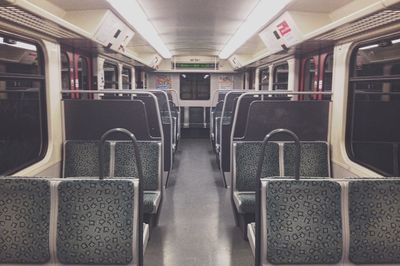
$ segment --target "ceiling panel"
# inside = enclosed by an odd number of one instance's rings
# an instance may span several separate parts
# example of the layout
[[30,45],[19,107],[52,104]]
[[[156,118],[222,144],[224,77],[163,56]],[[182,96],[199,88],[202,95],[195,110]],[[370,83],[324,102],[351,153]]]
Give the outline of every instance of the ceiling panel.
[[293,3],[289,9],[292,10],[307,12],[328,13],[329,13],[353,1],[354,0],[333,0],[335,1],[329,0],[298,0],[294,2]]
[[[50,2],[67,11],[78,10],[82,10],[99,9],[108,8],[109,6],[107,2],[106,1],[94,0],[50,0]],[[43,2],[43,0],[30,0],[33,2]]]
[[220,51],[258,2],[258,0],[216,0],[212,1],[194,0],[138,0],[147,15],[159,33],[161,38],[174,55],[185,55],[189,54],[200,55],[218,55]]

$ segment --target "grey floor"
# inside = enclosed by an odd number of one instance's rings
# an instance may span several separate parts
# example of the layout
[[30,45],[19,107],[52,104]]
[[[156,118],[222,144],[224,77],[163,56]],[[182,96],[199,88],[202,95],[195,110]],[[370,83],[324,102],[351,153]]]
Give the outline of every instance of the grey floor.
[[249,243],[241,239],[240,230],[234,223],[230,199],[230,191],[222,187],[222,182],[213,152],[208,139],[182,139],[174,164],[174,169],[170,178],[170,184],[166,191],[162,208],[159,226],[153,229],[153,233],[146,250],[144,261],[145,266],[206,266],[210,265],[245,266],[255,265]]

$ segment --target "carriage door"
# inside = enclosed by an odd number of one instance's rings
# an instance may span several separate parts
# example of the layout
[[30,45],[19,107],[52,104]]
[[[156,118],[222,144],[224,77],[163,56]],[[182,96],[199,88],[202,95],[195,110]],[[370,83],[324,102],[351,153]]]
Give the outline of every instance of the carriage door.
[[[299,91],[308,92],[331,91],[332,77],[333,53],[321,53],[303,57],[300,62],[301,66],[300,68]],[[312,95],[304,95],[299,98],[305,100],[315,100],[330,99],[330,96],[323,96],[319,94]]]
[[[91,90],[92,86],[92,61],[90,56],[81,53],[70,49],[63,48],[61,53],[62,75],[62,89],[74,91],[75,90]],[[93,98],[93,95],[86,94],[82,93],[72,93],[66,98],[79,99],[89,99]]]

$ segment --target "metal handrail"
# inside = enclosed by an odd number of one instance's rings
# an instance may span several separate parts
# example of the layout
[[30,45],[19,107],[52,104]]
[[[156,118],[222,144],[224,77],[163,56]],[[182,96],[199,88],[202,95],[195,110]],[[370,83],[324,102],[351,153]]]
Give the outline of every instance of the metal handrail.
[[115,128],[109,130],[102,135],[100,140],[99,155],[100,156],[99,160],[99,179],[102,180],[104,179],[103,171],[104,159],[103,160],[104,145],[107,138],[110,134],[117,133],[121,133],[129,137],[133,144],[138,176],[139,181],[138,210],[139,221],[138,228],[138,244],[139,242],[138,251],[138,265],[143,265],[143,207],[142,209],[143,203],[143,187],[142,183],[144,182],[140,153],[136,138],[133,133],[126,129],[122,128]]
[[295,172],[294,176],[296,181],[300,179],[300,155],[301,157],[300,148],[300,141],[297,135],[293,132],[287,129],[276,129],[267,134],[263,141],[259,158],[256,177],[257,184],[256,195],[256,231],[255,254],[255,265],[259,266],[261,261],[261,201],[262,185],[261,181],[262,169],[264,162],[265,153],[268,143],[274,135],[280,134],[284,134],[289,136],[293,138],[295,142],[296,148]]

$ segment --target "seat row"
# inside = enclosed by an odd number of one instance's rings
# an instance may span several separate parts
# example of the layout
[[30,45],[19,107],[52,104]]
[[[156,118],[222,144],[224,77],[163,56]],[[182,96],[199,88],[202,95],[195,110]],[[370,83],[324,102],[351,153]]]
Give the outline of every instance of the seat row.
[[[256,175],[257,169],[258,159],[261,153],[262,142],[256,141],[238,141],[233,143],[232,184],[232,202],[237,221],[241,227],[245,238],[246,238],[247,224],[253,222],[255,218],[255,213],[256,199],[255,194],[257,186],[257,179]],[[284,176],[294,176],[295,169],[295,142],[284,141],[282,142],[268,142],[264,156],[262,177]],[[300,176],[324,177],[329,178],[331,175],[329,146],[327,142],[319,141],[302,141],[300,144],[301,157],[300,166]]]
[[[138,141],[137,144],[140,152],[143,175],[143,188],[144,192],[143,199],[143,203],[144,221],[151,225],[156,225],[161,206],[163,191],[162,149],[162,144],[158,141]],[[99,176],[99,154],[100,142],[94,140],[90,141],[84,140],[73,140],[64,142],[63,163],[63,178],[90,177],[95,177]],[[138,176],[134,149],[133,143],[126,141],[105,141],[104,163],[103,174],[110,178],[134,178]]]
[[55,179],[12,177],[1,177],[0,182],[0,226],[1,230],[0,241],[1,250],[0,255],[0,264],[7,265],[25,264],[32,265],[142,265],[144,245],[148,236],[147,226],[142,224],[141,191],[138,179],[109,179],[87,178]]
[[300,180],[286,179],[279,177],[261,179],[261,184],[257,212],[258,218],[255,223],[248,225],[248,231],[249,239],[256,256],[256,265],[341,265],[400,265],[400,180],[395,178],[376,178],[322,179],[312,178]]

